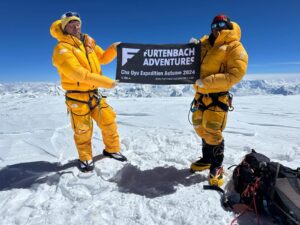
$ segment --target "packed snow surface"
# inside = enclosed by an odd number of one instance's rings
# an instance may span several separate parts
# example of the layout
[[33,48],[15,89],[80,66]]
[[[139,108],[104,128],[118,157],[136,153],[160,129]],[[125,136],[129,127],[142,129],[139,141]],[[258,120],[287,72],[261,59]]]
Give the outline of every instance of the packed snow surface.
[[[189,174],[189,165],[201,155],[201,140],[195,133],[188,121],[188,111],[193,96],[191,86],[186,86],[188,91],[178,90],[182,97],[166,97],[179,86],[170,86],[173,90],[161,87],[131,85],[142,88],[140,97],[136,96],[135,88],[129,90],[121,84],[116,91],[108,92],[108,101],[116,112],[123,154],[127,156],[130,161],[123,163],[102,156],[103,144],[100,130],[94,125],[93,152],[95,159],[95,173],[89,177],[81,175],[76,167],[77,152],[73,139],[73,133],[64,103],[64,97],[60,94],[49,94],[46,89],[56,93],[61,93],[60,85],[50,84],[1,84],[0,89],[0,115],[1,119],[0,134],[0,224],[7,225],[19,224],[26,225],[94,224],[163,225],[197,225],[201,224],[212,225],[230,224],[235,215],[221,206],[219,192],[204,190],[202,185],[207,185],[208,172]],[[299,87],[299,83],[283,82],[287,91],[295,94],[280,93],[256,93],[249,95],[252,86],[235,87],[236,93],[234,100],[235,111],[230,112],[225,133],[225,153],[224,166],[226,170],[225,191],[232,191],[231,178],[232,170],[226,169],[231,165],[239,163],[245,154],[249,153],[252,148],[276,161],[293,168],[300,167],[300,115],[299,111],[300,97],[294,90]],[[250,213],[238,219],[239,224],[256,224],[256,217]],[[125,94],[115,98],[117,90],[121,93],[131,93],[132,98],[124,98]],[[273,87],[282,85],[279,81],[272,83]],[[255,88],[259,82],[262,91],[264,83],[255,81]],[[144,96],[146,89],[150,95]]]

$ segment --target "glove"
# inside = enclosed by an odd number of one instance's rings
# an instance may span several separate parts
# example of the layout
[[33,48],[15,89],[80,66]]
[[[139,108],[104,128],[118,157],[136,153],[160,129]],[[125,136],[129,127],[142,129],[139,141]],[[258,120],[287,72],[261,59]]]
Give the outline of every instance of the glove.
[[201,79],[197,79],[195,83],[195,84],[201,88],[205,87],[204,86],[203,81],[202,83]]
[[116,49],[117,49],[117,47],[120,43],[121,45],[121,42],[116,42],[111,45]]
[[111,88],[114,88],[119,85],[119,80],[115,80],[114,83],[113,83]]
[[190,43],[198,44],[199,42],[199,40],[193,37],[192,37],[189,42]]

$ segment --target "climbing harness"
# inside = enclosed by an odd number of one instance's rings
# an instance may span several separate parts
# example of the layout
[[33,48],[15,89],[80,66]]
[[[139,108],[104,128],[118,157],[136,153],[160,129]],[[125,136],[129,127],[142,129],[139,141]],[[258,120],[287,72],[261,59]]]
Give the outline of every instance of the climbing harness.
[[[209,108],[213,106],[217,106],[226,112],[231,111],[233,111],[234,107],[232,105],[232,100],[233,96],[231,93],[227,92],[221,92],[217,93],[212,93],[206,94],[198,93],[199,95],[198,99],[194,98],[191,104],[191,112],[194,112],[198,110],[204,111],[209,109]],[[227,95],[228,97],[228,105],[220,101],[219,102],[219,97],[224,96]],[[209,97],[213,100],[212,101],[210,104],[206,105],[204,104],[203,99],[205,97]]]
[[[106,96],[102,96],[101,93],[98,92],[98,89],[94,89],[94,90],[83,91],[73,90],[67,90],[65,96],[66,100],[69,100],[82,103],[87,104],[89,108],[91,111],[95,108],[100,104],[101,98],[106,98]],[[91,94],[89,100],[87,101],[80,100],[73,98],[72,98],[67,95],[71,93],[87,93]],[[92,103],[94,99],[96,100],[96,104],[94,105],[92,105]]]

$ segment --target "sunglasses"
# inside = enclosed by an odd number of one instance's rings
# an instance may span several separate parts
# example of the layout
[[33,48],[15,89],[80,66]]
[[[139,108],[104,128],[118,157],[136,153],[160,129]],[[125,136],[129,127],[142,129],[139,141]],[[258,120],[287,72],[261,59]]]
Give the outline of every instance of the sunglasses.
[[62,18],[75,16],[76,17],[80,18],[80,15],[78,13],[74,12],[68,12],[64,14],[63,13]]
[[222,21],[218,21],[220,22],[213,23],[211,26],[211,29],[221,28],[225,28],[227,26],[226,22]]

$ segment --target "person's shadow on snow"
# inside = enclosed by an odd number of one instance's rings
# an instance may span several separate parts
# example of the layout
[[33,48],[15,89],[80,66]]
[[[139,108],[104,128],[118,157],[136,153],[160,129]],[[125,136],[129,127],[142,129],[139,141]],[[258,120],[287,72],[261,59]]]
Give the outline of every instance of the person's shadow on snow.
[[185,169],[179,170],[174,167],[157,167],[149,170],[141,171],[138,167],[128,164],[118,172],[110,181],[117,183],[120,192],[128,193],[132,193],[144,196],[148,198],[153,198],[174,193],[178,185],[190,186],[197,183],[202,182],[207,180],[206,176],[199,174],[191,174],[189,169]]
[[[34,184],[39,184],[46,183],[50,185],[56,184],[59,182],[60,176],[66,173],[73,173],[70,171],[64,171],[67,169],[73,167],[78,167],[78,160],[72,160],[65,164],[56,163],[52,163],[45,161],[38,161],[34,162],[22,163],[11,165],[6,166],[0,170],[0,191],[13,189],[16,188],[30,188]],[[96,156],[93,158],[95,162],[104,158],[102,154]]]

